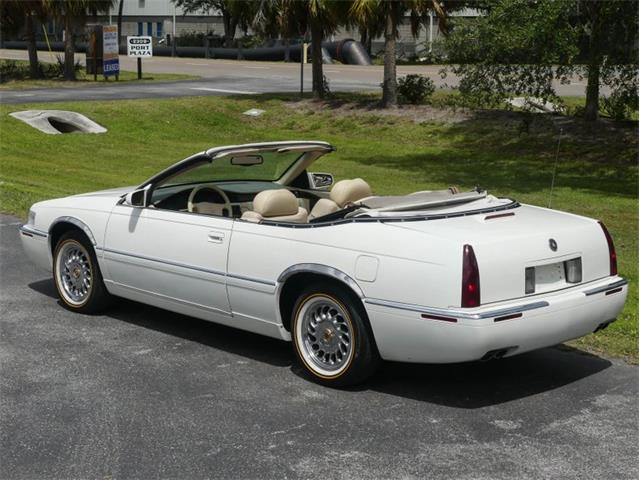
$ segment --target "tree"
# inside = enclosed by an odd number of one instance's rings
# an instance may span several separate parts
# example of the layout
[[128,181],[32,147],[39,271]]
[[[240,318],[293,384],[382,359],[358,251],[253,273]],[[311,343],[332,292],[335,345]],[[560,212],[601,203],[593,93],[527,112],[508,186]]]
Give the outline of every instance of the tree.
[[44,20],[46,11],[42,0],[3,0],[0,4],[0,28],[5,32],[11,32],[15,33],[24,27],[27,41],[31,78],[41,78],[41,73],[38,61],[35,24],[36,20],[40,21]]
[[65,36],[64,79],[71,81],[76,80],[75,65],[75,38],[77,29],[83,28],[86,22],[87,15],[91,14],[95,15],[100,12],[108,12],[113,6],[116,0],[44,0],[45,4],[48,8],[56,17],[64,19]]
[[[384,52],[384,65],[382,89],[383,89],[382,106],[386,108],[396,107],[398,102],[396,66],[396,41],[399,36],[399,27],[403,22],[406,14],[408,13],[413,37],[417,36],[422,26],[427,24],[430,12],[435,12],[440,21],[440,25],[445,26],[446,13],[443,6],[436,0],[354,0],[350,12],[350,21],[374,34],[383,32],[385,41]],[[464,3],[457,0],[453,4],[459,8]]]
[[255,27],[267,33],[277,33],[288,39],[295,31],[300,37],[310,32],[311,38],[312,76],[312,90],[315,98],[324,98],[325,90],[322,59],[322,42],[325,37],[335,31],[339,25],[345,22],[349,6],[348,2],[337,0],[262,0],[254,22]]
[[[292,38],[304,36],[306,29],[306,24],[300,23],[295,16],[295,12],[290,12],[288,8],[294,8],[295,4],[292,2],[283,3],[275,0],[261,0],[257,6],[255,16],[252,22],[252,26],[255,30],[268,37],[274,38],[281,37],[288,46]],[[286,50],[285,57],[285,61],[289,61],[288,49]]]
[[585,109],[585,120],[595,121],[599,115],[600,83],[614,87],[614,94],[625,97],[637,107],[638,77],[638,1],[602,1],[598,2],[582,0],[568,3],[568,7],[575,11],[576,19],[574,16],[579,33],[580,46],[586,58],[586,68],[577,70],[587,70],[583,73],[587,78]]
[[569,81],[572,75],[578,75],[587,79],[584,115],[587,121],[597,120],[601,85],[610,86],[617,97],[629,103],[637,103],[638,73],[638,3],[634,1],[544,0],[485,0],[480,6],[485,14],[472,22],[458,23],[445,43],[451,62],[456,65],[450,69],[459,76],[459,87],[465,97],[483,103],[496,104],[513,95],[524,95],[559,102],[554,83]]
[[182,8],[184,13],[188,13],[217,11],[222,15],[224,32],[224,45],[227,47],[232,47],[237,27],[240,27],[246,30],[253,19],[255,12],[255,2],[243,0],[172,0],[176,6]]

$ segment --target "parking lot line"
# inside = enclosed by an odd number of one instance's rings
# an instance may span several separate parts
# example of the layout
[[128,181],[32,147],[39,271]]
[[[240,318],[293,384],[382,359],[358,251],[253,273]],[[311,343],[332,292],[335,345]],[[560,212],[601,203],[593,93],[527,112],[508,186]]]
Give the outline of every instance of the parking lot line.
[[207,91],[223,93],[238,94],[252,95],[259,94],[259,92],[246,91],[238,90],[220,89],[204,87],[192,87],[191,90]]

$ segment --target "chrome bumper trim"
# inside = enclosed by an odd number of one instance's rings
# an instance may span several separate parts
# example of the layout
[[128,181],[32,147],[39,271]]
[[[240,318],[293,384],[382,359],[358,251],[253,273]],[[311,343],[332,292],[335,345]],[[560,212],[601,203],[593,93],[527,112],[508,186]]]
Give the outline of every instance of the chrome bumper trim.
[[587,296],[589,296],[608,291],[617,288],[627,285],[628,281],[626,279],[622,279],[615,282],[602,286],[587,290],[582,292]]
[[23,225],[21,225],[19,229],[21,233],[27,236],[37,236],[41,237],[46,238],[48,237],[48,233],[37,229],[27,224]]
[[519,305],[478,312],[475,313],[462,310],[428,307],[418,305],[402,303],[378,299],[366,298],[364,302],[370,304],[414,312],[438,315],[443,315],[460,319],[466,319],[475,320],[498,317],[527,311],[542,308],[550,306],[547,301],[540,301]]

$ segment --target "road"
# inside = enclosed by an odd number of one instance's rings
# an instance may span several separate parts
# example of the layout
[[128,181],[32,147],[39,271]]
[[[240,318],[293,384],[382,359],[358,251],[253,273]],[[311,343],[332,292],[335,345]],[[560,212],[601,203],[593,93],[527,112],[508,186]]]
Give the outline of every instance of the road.
[[386,364],[375,378],[357,389],[331,390],[304,380],[287,344],[122,300],[104,315],[90,316],[69,313],[58,304],[50,276],[24,261],[18,237],[18,218],[0,215],[0,369],[0,479],[69,478],[270,478],[541,479],[638,479],[638,368],[571,349],[551,348],[492,363],[434,366]]
[[[258,93],[273,92],[298,92],[300,87],[300,64],[277,62],[259,62],[187,58],[154,57],[143,61],[143,70],[148,73],[179,73],[203,77],[198,83],[180,82],[163,83],[151,82],[140,85],[124,83],[115,87],[87,87],[27,90],[0,90],[0,103],[21,103],[80,100],[147,98],[178,96],[242,94],[248,92]],[[333,91],[356,91],[379,90],[382,79],[382,66],[324,65],[324,72]],[[437,86],[458,84],[455,77],[441,78],[440,72],[442,66],[398,66],[398,76],[415,73],[431,77]],[[582,80],[575,78],[568,85],[556,84],[556,90],[561,95],[584,96],[585,84]],[[28,55],[26,51],[1,49],[0,58],[26,60]],[[136,60],[121,55],[121,69],[136,71]],[[305,91],[311,91],[311,64],[306,64],[305,69]],[[56,61],[55,56],[47,52],[39,52],[40,61]],[[77,54],[77,59],[84,63],[84,54]]]

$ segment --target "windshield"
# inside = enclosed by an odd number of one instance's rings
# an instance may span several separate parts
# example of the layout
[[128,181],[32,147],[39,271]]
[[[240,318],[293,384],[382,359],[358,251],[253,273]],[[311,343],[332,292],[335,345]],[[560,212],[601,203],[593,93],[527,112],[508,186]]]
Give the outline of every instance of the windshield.
[[190,184],[223,181],[239,180],[274,181],[279,179],[301,156],[301,152],[295,152],[259,151],[261,152],[241,153],[221,157],[179,173],[161,183],[161,187]]

